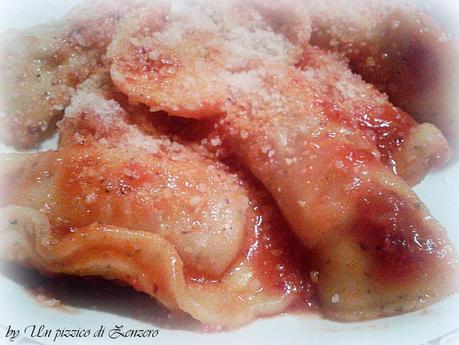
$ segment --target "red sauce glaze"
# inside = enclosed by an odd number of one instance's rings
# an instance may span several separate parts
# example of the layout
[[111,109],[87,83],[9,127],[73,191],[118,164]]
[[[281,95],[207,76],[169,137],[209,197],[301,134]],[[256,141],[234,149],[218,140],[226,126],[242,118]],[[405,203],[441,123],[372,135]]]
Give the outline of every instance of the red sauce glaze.
[[59,238],[57,239],[62,239],[70,233],[74,232],[76,228],[68,224],[66,220],[54,217],[50,219],[51,230],[54,237]]
[[361,166],[362,163],[366,163],[375,162],[376,158],[371,151],[366,150],[362,149],[358,149],[354,148],[351,144],[340,143],[335,145],[336,154],[334,154],[335,160],[339,160],[342,162],[344,167],[350,168],[354,166]]
[[[248,187],[251,203],[249,227],[247,225],[247,236],[240,256],[234,263],[240,262],[246,259],[262,289],[282,295],[297,294],[298,298],[295,309],[299,312],[301,306],[302,310],[310,309],[314,295],[314,289],[308,275],[311,269],[311,261],[300,241],[296,238],[271,196],[253,176],[240,166],[238,162],[228,163],[241,178],[241,183]],[[193,272],[185,266],[185,275],[189,283],[210,284],[220,283],[218,277],[205,277],[198,273]]]
[[[310,278],[310,273],[314,268],[315,263],[300,241],[294,234],[272,197],[254,177],[246,173],[242,178],[251,186],[252,198],[252,208],[254,220],[248,232],[246,241],[247,245],[244,255],[251,266],[253,271],[265,290],[277,292],[283,295],[297,294],[297,298],[286,311],[290,314],[302,314],[319,310],[315,287]],[[234,166],[234,163],[229,165]]]
[[319,98],[316,102],[324,109],[324,113],[328,120],[332,122],[339,123],[347,126],[354,127],[353,120],[353,115],[346,113],[339,108],[339,106],[328,101]]
[[253,227],[253,232],[248,234],[248,248],[245,252],[245,256],[254,269],[256,276],[260,281],[263,288],[271,290],[279,291],[285,294],[304,292],[306,297],[310,298],[312,294],[311,284],[309,280],[310,261],[298,239],[294,237],[288,225],[281,215],[280,212],[271,200],[266,200],[268,206],[264,206],[260,215],[260,208],[255,206],[254,211],[258,213],[255,217]]
[[82,150],[80,155],[72,157],[65,157],[61,175],[57,182],[61,184],[58,190],[63,190],[62,195],[73,196],[85,196],[88,192],[88,187],[97,187],[97,192],[114,192],[117,196],[122,196],[129,192],[134,190],[151,181],[152,177],[147,166],[133,161],[129,161],[119,166],[108,166],[98,155],[98,151],[89,152],[86,155]]
[[[82,227],[97,222],[101,211],[107,202],[112,202],[111,219],[113,225],[124,226],[125,220],[123,213],[120,208],[127,202],[135,203],[136,192],[145,185],[150,183],[157,177],[152,175],[149,167],[134,161],[130,161],[114,166],[110,165],[99,156],[97,150],[89,150],[82,149],[77,152],[72,150],[73,156],[62,156],[62,166],[56,180],[56,188],[59,192],[56,196],[56,203],[50,210],[49,216],[53,227],[53,232],[59,236],[72,231],[73,227]],[[93,193],[96,199],[87,201],[87,197]]]
[[242,183],[248,187],[251,203],[252,221],[248,229],[246,243],[243,254],[251,266],[262,287],[266,289],[284,294],[299,293],[302,297],[299,302],[306,308],[313,296],[313,287],[308,275],[311,269],[311,261],[299,239],[297,239],[272,197],[255,177],[241,167],[239,162],[233,161],[230,157],[228,165],[232,167],[238,167]]
[[365,133],[370,133],[366,137],[374,143],[381,154],[381,161],[388,166],[396,173],[396,163],[393,159],[393,155],[400,147],[416,123],[409,115],[388,103],[381,106],[370,105],[366,106],[356,107],[352,113],[346,112],[339,108],[338,106],[326,101],[320,101],[328,120],[361,130]]
[[393,153],[397,151],[405,140],[409,133],[416,123],[409,115],[398,109],[388,103],[380,107],[376,106],[369,106],[356,113],[358,128],[364,131],[370,131],[375,134],[374,141],[381,155],[382,162],[396,170],[396,163],[392,160]]
[[377,186],[371,186],[360,196],[356,211],[357,217],[353,227],[362,250],[370,253],[373,272],[370,272],[382,283],[403,283],[413,279],[426,272],[426,267],[436,267],[435,263],[447,256],[447,249],[444,239],[434,236],[433,232],[423,220],[422,211],[419,210],[420,204],[413,204],[396,193]]
[[122,165],[118,179],[125,184],[129,185],[129,188],[136,189],[152,181],[151,173],[149,173],[149,169],[144,165],[134,161],[130,161]]

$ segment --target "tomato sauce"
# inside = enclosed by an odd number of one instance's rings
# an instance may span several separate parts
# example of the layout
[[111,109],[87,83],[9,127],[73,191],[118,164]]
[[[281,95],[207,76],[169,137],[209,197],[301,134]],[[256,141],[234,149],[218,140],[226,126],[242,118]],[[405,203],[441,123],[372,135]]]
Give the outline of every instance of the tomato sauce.
[[415,278],[420,272],[425,274],[425,267],[433,267],[438,260],[443,258],[447,255],[445,251],[444,240],[434,236],[433,231],[428,226],[421,214],[420,204],[414,204],[392,191],[376,186],[372,186],[363,192],[357,204],[357,217],[353,229],[363,251],[369,252],[372,258],[373,272],[382,283],[403,283]]
[[[400,147],[406,139],[410,131],[417,123],[407,114],[391,105],[387,103],[381,107],[373,106],[369,106],[357,112],[356,117],[359,129],[373,132],[375,136],[375,143],[381,155],[381,161],[387,165],[391,165],[395,164],[392,159],[393,155]],[[396,165],[391,167],[395,169]]]
[[[240,168],[240,163],[234,162],[227,164],[233,168],[238,167],[237,172],[241,178],[241,183],[247,186],[250,194],[250,219],[246,238],[241,255],[235,262],[246,261],[254,275],[254,279],[258,280],[260,289],[284,296],[296,294],[295,311],[304,311],[310,309],[315,295],[313,284],[310,279],[311,261],[304,247],[291,230],[271,196],[257,180],[246,171]],[[185,267],[185,275],[188,281],[211,285],[220,283],[219,277],[206,277]]]
[[[249,246],[245,253],[247,259],[254,269],[257,277],[264,288],[274,291],[278,291],[285,294],[304,292],[308,298],[312,294],[311,283],[309,280],[309,259],[304,248],[290,230],[288,225],[281,215],[273,203],[267,207],[265,205],[263,213],[256,215],[253,225],[253,232],[248,235],[248,240]],[[255,206],[253,211],[257,212],[261,209]],[[271,199],[265,202],[270,203]]]
[[364,133],[372,133],[368,136],[376,146],[381,155],[381,161],[395,172],[397,171],[396,163],[393,158],[394,153],[398,151],[406,139],[410,131],[416,124],[416,123],[409,115],[387,103],[382,106],[363,105],[359,108],[356,106],[352,113],[347,112],[341,109],[337,106],[327,101],[320,101],[328,120],[345,125],[351,128],[359,129]]

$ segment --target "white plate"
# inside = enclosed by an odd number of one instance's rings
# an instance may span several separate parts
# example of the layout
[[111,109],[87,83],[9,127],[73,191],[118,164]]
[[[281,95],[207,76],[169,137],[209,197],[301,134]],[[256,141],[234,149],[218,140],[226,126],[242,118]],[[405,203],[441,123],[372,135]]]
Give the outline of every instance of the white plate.
[[[260,320],[233,332],[213,333],[206,334],[190,330],[168,328],[147,320],[158,311],[154,301],[127,288],[114,287],[108,284],[94,288],[94,284],[63,282],[54,282],[35,273],[3,265],[0,269],[0,344],[12,344],[5,335],[9,326],[22,332],[14,344],[137,344],[141,343],[176,344],[327,344],[355,344],[452,345],[459,344],[459,295],[455,295],[425,310],[396,317],[361,323],[337,323],[322,319],[315,315],[298,316],[286,315]],[[415,189],[434,215],[448,230],[451,239],[459,249],[458,215],[459,211],[459,162],[438,173],[430,175]],[[80,0],[0,0],[0,30],[11,28],[22,28],[59,18]],[[31,339],[23,334],[24,328],[30,325],[43,325],[54,332],[59,329],[90,329],[93,333],[102,326],[106,327],[106,332],[117,325],[122,325],[126,329],[160,329],[157,338],[117,339],[113,340],[105,336],[101,338],[70,338],[53,341],[53,337]],[[423,0],[423,4],[431,5],[431,12],[453,33],[459,33],[459,5],[456,0],[439,2]],[[53,295],[72,307],[72,311],[61,311],[43,306],[34,299],[28,290],[39,286],[53,286]]]

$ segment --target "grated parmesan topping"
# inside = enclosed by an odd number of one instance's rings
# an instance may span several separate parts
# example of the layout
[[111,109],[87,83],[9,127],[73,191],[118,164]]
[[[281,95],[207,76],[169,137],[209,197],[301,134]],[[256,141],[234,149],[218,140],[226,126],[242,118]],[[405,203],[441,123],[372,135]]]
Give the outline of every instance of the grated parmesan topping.
[[[114,139],[121,145],[127,145],[136,147],[153,153],[157,153],[164,149],[177,153],[183,150],[183,146],[175,142],[172,142],[168,137],[162,136],[154,137],[143,132],[137,127],[127,122],[128,115],[124,109],[114,100],[108,100],[98,94],[85,90],[81,90],[73,97],[70,105],[66,109],[64,118],[59,126],[65,126],[65,122],[73,120],[83,119],[84,116],[89,114],[97,117],[96,125],[99,129],[104,128],[104,131],[98,130],[97,132],[99,136],[98,141],[101,144],[113,144]],[[117,131],[114,138],[110,137],[115,128]],[[172,157],[179,160],[183,158],[177,154]],[[74,138],[78,141],[82,140],[81,136],[78,138]],[[117,135],[121,130],[122,136]]]
[[[279,18],[258,8],[249,2],[237,1],[198,1],[181,0],[172,2],[169,9],[161,12],[154,6],[147,6],[134,15],[125,23],[109,49],[108,55],[114,62],[111,73],[114,83],[133,100],[142,102],[155,109],[162,109],[170,113],[188,117],[202,117],[209,112],[211,116],[220,110],[222,104],[232,89],[242,93],[255,90],[262,90],[263,66],[280,64],[292,66],[297,63],[302,53],[304,42],[296,42],[287,34],[289,25],[303,32],[297,34],[296,40],[309,37],[309,18],[293,11],[286,13],[290,19],[280,23]],[[275,96],[268,91],[263,98],[273,100]],[[164,83],[154,83],[155,79]],[[281,100],[274,106],[280,106]]]

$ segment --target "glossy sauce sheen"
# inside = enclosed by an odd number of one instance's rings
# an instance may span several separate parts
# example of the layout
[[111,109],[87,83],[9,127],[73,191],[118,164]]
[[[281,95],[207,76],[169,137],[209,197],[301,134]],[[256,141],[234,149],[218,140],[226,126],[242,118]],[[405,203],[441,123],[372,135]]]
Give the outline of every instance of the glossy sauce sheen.
[[[222,154],[220,158],[239,176],[241,182],[251,194],[250,201],[250,220],[248,224],[245,243],[241,258],[248,261],[262,287],[276,293],[287,295],[291,293],[301,293],[302,297],[295,305],[295,311],[309,311],[313,303],[315,292],[309,276],[311,269],[311,259],[304,247],[291,230],[289,225],[282,215],[275,202],[260,182],[255,179],[241,164],[236,158]],[[178,134],[177,138],[189,143],[200,143],[203,139],[208,137],[214,125],[214,120],[195,122],[195,120],[168,117],[166,113],[156,113],[154,117],[149,117],[148,122],[153,122],[155,127],[169,135]],[[207,277],[185,266],[185,275],[190,285],[194,282],[212,284],[219,283],[214,277]],[[348,160],[361,159],[370,160],[375,158],[366,151],[352,153]],[[210,151],[219,151],[213,154],[220,154],[231,150],[224,143],[216,147],[209,145],[205,147]]]
[[[315,294],[313,285],[309,277],[309,273],[311,269],[311,261],[304,247],[294,234],[272,198],[262,185],[249,173],[241,168],[238,163],[235,161],[227,164],[237,169],[242,184],[249,188],[250,194],[250,213],[245,243],[239,260],[246,260],[249,264],[260,284],[260,288],[276,294],[287,295],[294,293],[301,296],[295,304],[295,311],[310,311]],[[219,283],[219,281],[185,268],[185,275],[190,285],[194,282],[212,284]]]
[[[347,62],[337,55],[315,48],[306,48],[302,59],[297,66],[302,72],[302,76],[306,78],[314,93],[316,105],[321,107],[327,119],[334,122],[343,124],[353,130],[359,130],[362,134],[362,138],[376,147],[380,153],[381,161],[393,171],[406,180],[411,185],[415,185],[432,169],[443,164],[449,159],[448,146],[444,138],[438,130],[433,126],[423,123],[419,124],[407,113],[391,104],[387,96],[379,91],[372,85],[364,82],[359,75],[352,73]],[[413,166],[414,156],[418,156],[417,165]],[[426,144],[429,139],[432,144]]]
[[[271,214],[257,215],[253,233],[248,235],[249,247],[245,254],[248,260],[253,266],[257,275],[263,286],[286,293],[304,291],[306,296],[304,297],[311,297],[311,284],[308,278],[309,268],[309,260],[298,240],[293,236],[286,221],[280,215],[280,210]],[[275,206],[272,200],[268,200],[272,205],[273,209]],[[257,212],[257,207],[254,207],[254,211]]]
[[[115,240],[112,249],[106,247],[111,229],[103,224],[126,228],[136,233],[157,230],[160,236],[149,237],[152,253],[160,252],[156,246],[166,249],[173,266],[183,259],[185,287],[204,291],[203,305],[208,304],[228,316],[239,300],[248,303],[242,314],[252,312],[258,302],[268,304],[266,315],[273,312],[269,304],[284,303],[286,309],[294,303],[310,308],[316,294],[323,312],[339,319],[361,319],[393,315],[393,310],[379,311],[392,302],[391,293],[409,294],[404,285],[434,286],[445,281],[431,272],[442,269],[451,249],[440,227],[433,226],[430,217],[402,179],[394,176],[380,161],[397,173],[397,154],[407,152],[402,148],[416,122],[388,102],[387,98],[351,73],[340,76],[348,67],[337,63],[333,72],[323,52],[313,50],[308,70],[294,67],[295,55],[303,50],[284,45],[266,57],[257,54],[220,66],[219,62],[238,49],[228,48],[217,54],[213,65],[210,42],[205,54],[191,54],[196,38],[189,34],[178,58],[169,50],[179,51],[180,44],[158,48],[165,38],[143,45],[165,22],[161,10],[133,18],[132,22],[146,23],[146,28],[133,26],[133,32],[119,30],[109,57],[113,81],[122,92],[132,93],[129,98],[133,103],[144,102],[154,111],[158,109],[179,116],[198,118],[223,113],[222,127],[205,139],[214,148],[201,157],[189,151],[179,167],[167,165],[174,159],[159,147],[143,152],[116,143],[118,133],[104,136],[112,128],[104,122],[101,131],[83,125],[77,135],[104,138],[81,150],[85,140],[76,144],[36,177],[34,182],[44,181],[49,193],[45,200],[55,198],[54,205],[45,205],[41,211],[48,213],[54,234],[72,241],[83,239],[92,246],[59,263],[77,265],[86,260],[110,259],[104,268],[110,270],[117,257],[131,263],[143,249],[136,241]],[[232,210],[229,205],[240,196],[240,205],[234,204],[234,222],[217,225],[219,237],[215,246],[203,248],[201,239],[194,248],[186,246],[190,234],[201,236],[209,214],[198,211],[201,197],[190,193],[191,188],[199,187],[199,178],[212,177],[204,165],[195,171],[191,163],[200,159],[223,160],[218,154],[226,145],[235,147],[227,151],[236,155],[259,180],[230,159],[220,174],[233,170],[233,188],[219,189],[223,181],[218,174],[206,185],[228,215]],[[166,296],[171,306],[189,311],[190,304],[175,299],[174,292],[161,285],[166,275],[156,272],[154,266],[162,267],[156,257],[141,256],[146,259],[138,263],[142,275],[123,271],[117,278],[159,299]],[[216,262],[230,252],[230,240],[236,238],[234,253],[215,270]],[[169,211],[170,232],[161,232],[162,226],[169,225],[161,216]],[[246,70],[251,80],[231,78]],[[369,286],[374,283],[381,289],[371,297]],[[54,181],[52,167],[60,169],[52,186],[45,181]],[[189,228],[185,227],[194,211],[198,213]],[[162,130],[153,128],[146,134],[154,136]],[[200,94],[205,90],[195,80],[208,87],[209,94]],[[187,27],[171,27],[181,34]],[[259,29],[250,27],[245,31],[249,35]],[[226,302],[221,309],[215,296]],[[93,234],[103,234],[94,241],[89,240]],[[142,280],[150,273],[154,282]],[[277,56],[283,51],[286,57],[277,61]],[[205,144],[194,140],[204,152]],[[225,27],[222,33],[234,32]],[[172,132],[181,132],[172,126]]]
[[326,101],[319,101],[326,110],[324,112],[328,119],[337,123],[343,123],[354,128],[359,129],[376,145],[381,155],[381,161],[397,174],[397,165],[393,158],[393,154],[400,148],[411,130],[417,123],[405,113],[389,104],[385,104],[381,107],[369,106],[362,105],[360,108],[356,107],[353,114],[347,113],[338,106]]
[[[154,183],[154,177],[147,173],[149,167],[135,162],[130,162],[124,163],[120,166],[101,166],[102,160],[98,157],[93,155],[87,156],[83,156],[72,157],[63,166],[63,172],[58,181],[57,190],[61,191],[61,195],[66,198],[77,199],[81,199],[81,196],[88,195],[89,187],[94,195],[112,195],[116,198],[130,197],[129,194],[135,195],[135,193],[139,188],[148,183]],[[97,219],[98,212],[103,208],[104,198],[98,197],[94,203],[85,203],[85,214],[80,215],[79,219],[81,223],[76,225],[79,226],[89,224]],[[119,210],[119,218],[118,223],[122,224],[125,222],[122,210]],[[70,205],[65,200],[61,200],[60,205]],[[161,184],[161,178],[156,182]],[[94,186],[98,186],[95,191]]]
[[353,230],[358,239],[360,247],[363,251],[369,251],[372,258],[373,272],[379,281],[384,284],[402,284],[417,278],[418,273],[423,272],[421,268],[435,266],[437,261],[447,256],[445,245],[445,239],[440,238],[440,234],[434,234],[418,216],[419,210],[414,208],[402,197],[393,192],[377,186],[370,186],[361,194],[361,198],[357,205],[357,216]]

